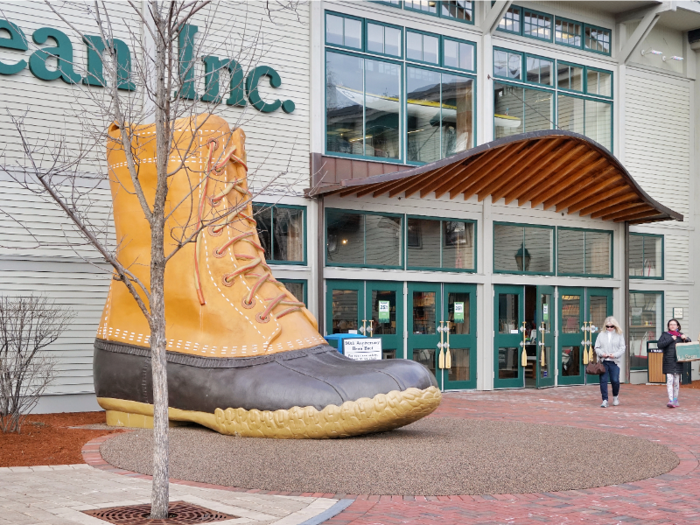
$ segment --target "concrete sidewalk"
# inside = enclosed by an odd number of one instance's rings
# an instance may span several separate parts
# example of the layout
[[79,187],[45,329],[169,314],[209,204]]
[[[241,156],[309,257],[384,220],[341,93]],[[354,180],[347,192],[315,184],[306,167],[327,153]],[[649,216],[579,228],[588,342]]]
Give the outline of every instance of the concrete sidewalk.
[[[82,513],[84,510],[150,503],[151,481],[101,471],[86,464],[70,465],[0,468],[0,525],[105,525],[106,522]],[[330,508],[339,503],[337,499],[255,494],[194,487],[170,483],[170,501],[184,501],[239,517],[216,524],[285,525],[297,525],[319,522],[313,518],[327,514]]]

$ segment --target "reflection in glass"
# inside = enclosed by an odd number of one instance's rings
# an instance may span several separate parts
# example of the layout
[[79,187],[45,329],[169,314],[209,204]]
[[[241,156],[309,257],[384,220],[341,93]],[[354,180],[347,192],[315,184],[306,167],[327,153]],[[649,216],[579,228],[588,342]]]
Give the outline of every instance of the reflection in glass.
[[440,98],[440,74],[419,68],[407,67],[407,107],[408,117],[407,121],[408,137],[408,160],[420,162],[431,162],[440,158],[440,127],[441,123]]
[[367,51],[396,56],[401,56],[401,30],[397,28],[389,27],[383,25],[367,22]]
[[363,129],[363,107],[364,103],[363,82],[363,59],[342,54],[327,52],[326,57],[326,131],[327,139],[326,150],[330,152],[364,155]]
[[[551,296],[550,294],[541,294],[541,306],[542,310],[540,313],[540,325],[538,325],[538,331],[541,327],[541,323],[544,322],[545,333],[551,333],[551,321],[554,314],[554,307]],[[541,336],[541,330],[540,333]]]
[[473,5],[472,0],[448,0],[440,2],[441,8],[441,16],[443,17],[466,21],[472,21]]
[[365,81],[366,87],[365,98],[366,104],[365,113],[365,155],[370,157],[399,158],[400,153],[399,138],[401,75],[401,66],[377,60],[365,60]]
[[[458,335],[468,335],[470,332],[470,294],[463,292],[452,292],[448,294],[448,327],[451,334]],[[458,315],[455,317],[455,306],[457,306]],[[461,315],[458,314],[461,308]]]
[[469,359],[470,350],[466,349],[450,348],[452,365],[448,372],[448,381],[469,381],[470,377],[470,357]]
[[435,356],[436,349],[413,349],[413,360],[425,366],[428,370],[434,374],[436,373]]
[[524,227],[525,247],[530,256],[530,265],[528,271],[539,273],[549,273],[553,272],[553,229],[549,228],[542,228]]
[[494,268],[496,271],[511,272],[518,272],[523,271],[522,262],[519,264],[516,256],[523,246],[524,240],[523,233],[524,227],[499,224],[494,225],[494,239],[493,243],[494,249]]
[[561,94],[559,94],[557,111],[558,115],[558,127],[563,130],[575,132],[581,134],[585,134],[584,121],[584,100],[582,99]]
[[436,14],[437,12],[437,2],[433,1],[425,0],[405,0],[404,4],[406,9],[411,9],[429,13]]
[[580,333],[580,328],[582,324],[580,308],[581,302],[581,297],[578,295],[563,295],[562,298],[562,312],[561,310],[562,333],[567,334],[573,334]]
[[268,206],[254,206],[254,218],[257,223],[256,226],[260,244],[263,247],[266,260],[272,260],[272,209]]
[[576,47],[581,47],[581,37],[582,33],[581,28],[581,24],[576,22],[567,21],[557,17],[555,21],[555,40],[557,43]]
[[554,96],[553,92],[529,89],[524,89],[525,125],[525,132],[549,129],[552,129],[554,125]]
[[520,8],[515,6],[509,8],[499,23],[498,29],[503,30],[509,32],[520,33]]
[[610,54],[610,42],[611,32],[608,30],[595,28],[588,26],[585,27],[584,44],[585,49],[596,51],[606,54]]
[[[589,298],[589,315],[588,319],[592,322],[593,326],[598,329],[598,333],[604,332],[604,321],[608,314],[607,309],[607,296],[599,296],[591,295]],[[593,334],[592,341],[595,338],[595,334]]]
[[[372,309],[373,331],[374,335],[391,335],[396,334],[396,317],[397,311],[396,292],[392,291],[372,290],[372,297],[371,301]],[[381,302],[389,302],[389,312],[388,319],[380,315],[379,308]]]
[[524,88],[502,84],[494,82],[494,115],[495,137],[499,138],[522,133],[523,129],[524,109],[523,105],[524,99]]
[[326,14],[326,42],[329,44],[340,45],[344,45],[344,40],[343,36],[344,32],[343,27],[343,18],[329,14]]
[[349,330],[358,330],[358,291],[354,290],[332,290],[332,333],[349,333]]
[[273,256],[271,260],[280,261],[304,261],[304,256],[303,250],[304,246],[304,226],[303,221],[304,215],[303,210],[290,208],[275,207],[273,213],[274,243]]
[[446,157],[471,148],[472,136],[473,114],[472,91],[473,79],[447,74],[442,74],[442,120],[441,124],[442,134],[442,156]]
[[302,282],[285,282],[283,283],[287,290],[291,292],[298,301],[305,302],[305,293],[304,289],[306,284]]
[[628,256],[630,277],[639,276],[645,276],[644,259],[644,236],[640,235],[634,235],[630,234],[629,239],[629,247]]
[[432,268],[440,268],[440,221],[427,219],[408,218],[407,246],[408,258],[407,267]]
[[503,334],[518,334],[520,326],[519,303],[520,294],[499,293],[498,298],[498,310],[499,320],[498,333]]
[[557,267],[559,274],[567,274],[584,275],[584,232],[579,230],[558,229],[557,236],[557,250],[558,254]]
[[474,224],[457,221],[443,221],[443,268],[466,269],[475,269],[474,244]]
[[558,71],[558,77],[557,81],[560,89],[564,89],[578,91],[583,91],[583,68],[569,65],[560,62],[557,67]]
[[436,292],[423,292],[413,291],[413,334],[436,334]]
[[345,27],[344,42],[344,46],[360,49],[362,46],[361,42],[362,38],[362,23],[360,20],[348,18],[344,18]]
[[369,214],[365,216],[366,228],[365,238],[366,240],[366,257],[365,261],[368,265],[391,266],[397,266],[401,264],[401,217]]
[[329,209],[327,213],[327,234],[326,238],[327,248],[327,261],[336,263],[351,264],[364,264],[364,245],[365,215],[356,213]]
[[585,267],[587,275],[609,275],[612,273],[611,264],[611,243],[612,237],[610,233],[604,232],[595,232],[587,231],[585,234]]
[[586,89],[587,93],[609,97],[612,96],[612,78],[611,74],[589,69],[587,72],[587,87]]
[[662,237],[631,234],[629,238],[629,271],[631,277],[660,277],[663,275],[662,258]]
[[443,65],[447,67],[464,69],[467,70],[473,70],[473,66],[474,46],[470,44],[444,39],[443,42]]
[[498,350],[498,379],[515,379],[519,377],[519,352],[517,347],[500,347]]
[[552,17],[549,15],[533,12],[535,11],[523,10],[523,35],[544,40],[551,40],[551,33]]
[[647,341],[657,341],[664,331],[663,318],[663,292],[629,292],[629,325],[630,365],[631,369],[647,370]]
[[611,139],[612,105],[608,103],[586,100],[585,103],[585,135],[594,140],[609,150],[611,150]]
[[562,376],[576,376],[580,375],[580,346],[564,346],[562,349]]
[[552,81],[552,76],[553,62],[551,61],[529,56],[526,59],[526,63],[527,67],[526,76],[528,82],[539,83],[545,85],[551,85]]
[[521,79],[522,58],[520,54],[499,50],[494,50],[494,74],[501,77],[513,79]]

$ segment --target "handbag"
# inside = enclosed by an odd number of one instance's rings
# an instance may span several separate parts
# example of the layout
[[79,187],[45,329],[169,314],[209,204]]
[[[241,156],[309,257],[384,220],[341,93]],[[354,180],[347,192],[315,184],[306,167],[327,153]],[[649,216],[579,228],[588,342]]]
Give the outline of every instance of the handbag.
[[599,360],[596,355],[596,362],[589,363],[586,367],[586,373],[592,375],[603,375],[606,371],[605,366]]

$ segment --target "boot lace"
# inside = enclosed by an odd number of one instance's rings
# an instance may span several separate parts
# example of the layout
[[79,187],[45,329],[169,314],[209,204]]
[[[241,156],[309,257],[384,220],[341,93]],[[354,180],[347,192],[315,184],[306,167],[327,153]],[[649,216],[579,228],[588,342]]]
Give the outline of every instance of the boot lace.
[[[289,307],[275,314],[278,319],[296,311],[300,311],[306,305],[302,302],[290,300],[289,293],[280,282],[274,279],[264,257],[264,248],[254,240],[255,234],[253,229],[235,236],[214,250],[214,256],[223,257],[229,248],[233,248],[233,255],[236,261],[243,261],[247,263],[222,277],[222,281],[225,286],[232,286],[236,277],[243,275],[257,279],[242,302],[243,307],[250,309],[255,305],[255,295],[265,282],[273,283],[285,291],[281,294],[271,298],[265,298],[261,300],[269,304],[256,318],[260,322],[265,323],[269,321],[272,310],[281,305]],[[235,154],[236,147],[232,146],[218,163],[213,161],[214,152],[217,146],[216,141],[210,141],[209,146],[209,153],[205,178],[198,211],[196,244],[195,251],[195,282],[200,305],[206,305],[202,286],[199,263],[201,250],[203,230],[202,226],[206,200],[214,207],[233,191],[240,193],[248,201],[252,196],[245,186],[245,178],[228,181],[221,192],[211,197],[207,195],[208,184],[212,173],[222,174],[229,161],[243,165],[247,175],[248,168],[245,162]],[[251,229],[256,227],[256,221],[241,208],[232,211],[207,227],[211,236],[220,235],[227,226],[239,219],[246,221]],[[255,247],[258,256],[236,253],[234,245],[244,242]]]

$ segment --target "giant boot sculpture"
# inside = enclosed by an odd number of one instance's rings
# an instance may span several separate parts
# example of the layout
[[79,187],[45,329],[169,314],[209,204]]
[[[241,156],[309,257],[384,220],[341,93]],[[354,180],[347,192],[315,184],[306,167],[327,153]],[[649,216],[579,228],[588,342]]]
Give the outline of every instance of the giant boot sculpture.
[[[195,143],[182,169],[170,179],[167,214],[174,210],[165,227],[166,254],[174,245],[171,237],[203,227],[198,235],[167,263],[165,278],[165,299],[169,420],[196,422],[224,434],[290,438],[324,438],[349,436],[393,429],[418,420],[436,409],[442,399],[434,377],[424,366],[406,359],[358,362],[343,357],[320,336],[313,315],[271,275],[259,243],[248,189],[243,130],[231,131],[223,119],[208,114],[175,122],[177,144]],[[124,283],[113,279],[95,343],[94,374],[96,395],[110,425],[145,427],[152,426],[153,403],[148,323]],[[144,283],[149,284],[150,232],[133,189],[123,149],[117,140],[119,131],[114,125],[109,132],[108,157],[119,260]],[[156,179],[154,125],[138,128],[133,146],[138,153],[139,177],[148,197],[154,195]],[[170,165],[177,166],[178,159],[171,158]]]

